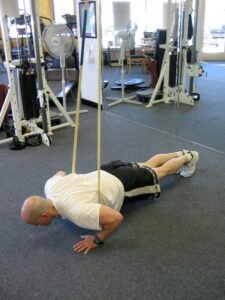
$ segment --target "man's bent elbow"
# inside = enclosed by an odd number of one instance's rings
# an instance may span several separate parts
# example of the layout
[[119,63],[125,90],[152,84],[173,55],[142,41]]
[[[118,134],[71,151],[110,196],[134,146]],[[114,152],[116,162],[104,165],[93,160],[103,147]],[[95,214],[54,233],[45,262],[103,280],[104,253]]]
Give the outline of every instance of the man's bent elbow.
[[120,212],[118,212],[117,217],[116,217],[118,225],[123,222],[124,217],[123,216]]
[[123,218],[124,218],[122,214],[120,212],[116,212],[118,213],[114,214],[113,219],[112,217],[111,222],[108,223],[111,223],[112,226],[116,228],[117,227],[123,222]]
[[120,212],[106,206],[102,205],[101,206],[100,211],[99,222],[104,226],[110,226],[115,228],[115,227],[119,226],[119,225],[123,220],[123,216]]

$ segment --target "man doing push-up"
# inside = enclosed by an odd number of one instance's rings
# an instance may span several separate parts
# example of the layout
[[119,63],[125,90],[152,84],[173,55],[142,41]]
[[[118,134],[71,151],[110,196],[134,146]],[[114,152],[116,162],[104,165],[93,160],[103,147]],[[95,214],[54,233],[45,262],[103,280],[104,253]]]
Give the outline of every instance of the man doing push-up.
[[158,154],[141,163],[131,162],[123,162],[119,160],[110,162],[101,166],[100,181],[101,185],[99,198],[98,193],[98,180],[97,171],[85,174],[80,174],[72,173],[67,175],[65,171],[59,171],[45,183],[45,198],[37,196],[30,196],[24,202],[21,209],[21,217],[25,223],[33,225],[49,225],[54,218],[60,216],[69,220],[75,224],[81,227],[98,231],[95,235],[89,235],[83,236],[81,241],[77,243],[73,246],[74,251],[87,253],[98,246],[103,244],[106,239],[116,230],[123,220],[123,216],[120,211],[125,197],[145,197],[154,196],[158,197],[160,193],[160,187],[159,182],[167,176],[174,174],[179,174],[183,177],[189,177],[194,174],[199,157],[198,151],[181,150],[173,153]]

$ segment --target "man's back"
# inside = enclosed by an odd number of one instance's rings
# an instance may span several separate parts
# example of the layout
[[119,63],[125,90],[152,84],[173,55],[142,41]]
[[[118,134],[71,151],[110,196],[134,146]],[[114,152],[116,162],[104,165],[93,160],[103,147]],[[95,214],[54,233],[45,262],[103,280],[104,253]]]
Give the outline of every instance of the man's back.
[[82,227],[93,229],[99,229],[99,221],[98,223],[100,205],[102,204],[119,211],[122,205],[124,197],[124,189],[122,183],[114,176],[104,171],[101,171],[101,198],[98,197],[98,188],[97,171],[86,174],[75,174],[75,173],[64,176],[55,175],[46,182],[45,189],[45,194],[47,198],[52,200],[56,209],[63,218],[66,218],[78,225]]

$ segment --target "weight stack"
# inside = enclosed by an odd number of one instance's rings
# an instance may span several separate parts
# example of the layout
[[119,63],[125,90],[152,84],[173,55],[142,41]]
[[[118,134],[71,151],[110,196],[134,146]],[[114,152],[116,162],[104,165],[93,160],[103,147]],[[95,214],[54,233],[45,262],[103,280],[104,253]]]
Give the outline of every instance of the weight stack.
[[[157,62],[157,74],[158,78],[159,78],[162,66],[163,59],[164,57],[165,49],[160,48],[160,44],[161,45],[166,43],[166,30],[161,29],[157,29],[156,34],[156,46],[155,59]],[[163,88],[163,82],[162,80],[161,89]]]
[[20,72],[19,77],[20,85],[20,89],[22,102],[24,117],[25,120],[29,120],[32,118],[38,118],[39,116],[39,107],[40,109],[39,103],[37,99],[37,95],[36,78],[35,74],[31,73],[26,73]]

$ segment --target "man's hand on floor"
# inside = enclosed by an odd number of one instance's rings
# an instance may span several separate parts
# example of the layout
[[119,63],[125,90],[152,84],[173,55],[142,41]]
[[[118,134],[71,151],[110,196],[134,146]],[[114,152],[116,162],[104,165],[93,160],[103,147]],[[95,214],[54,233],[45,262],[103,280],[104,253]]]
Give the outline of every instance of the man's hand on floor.
[[97,247],[97,245],[94,241],[94,236],[90,235],[84,235],[86,236],[81,236],[81,238],[84,239],[79,242],[75,244],[74,244],[73,248],[75,252],[84,252],[84,254],[86,254],[91,250]]

